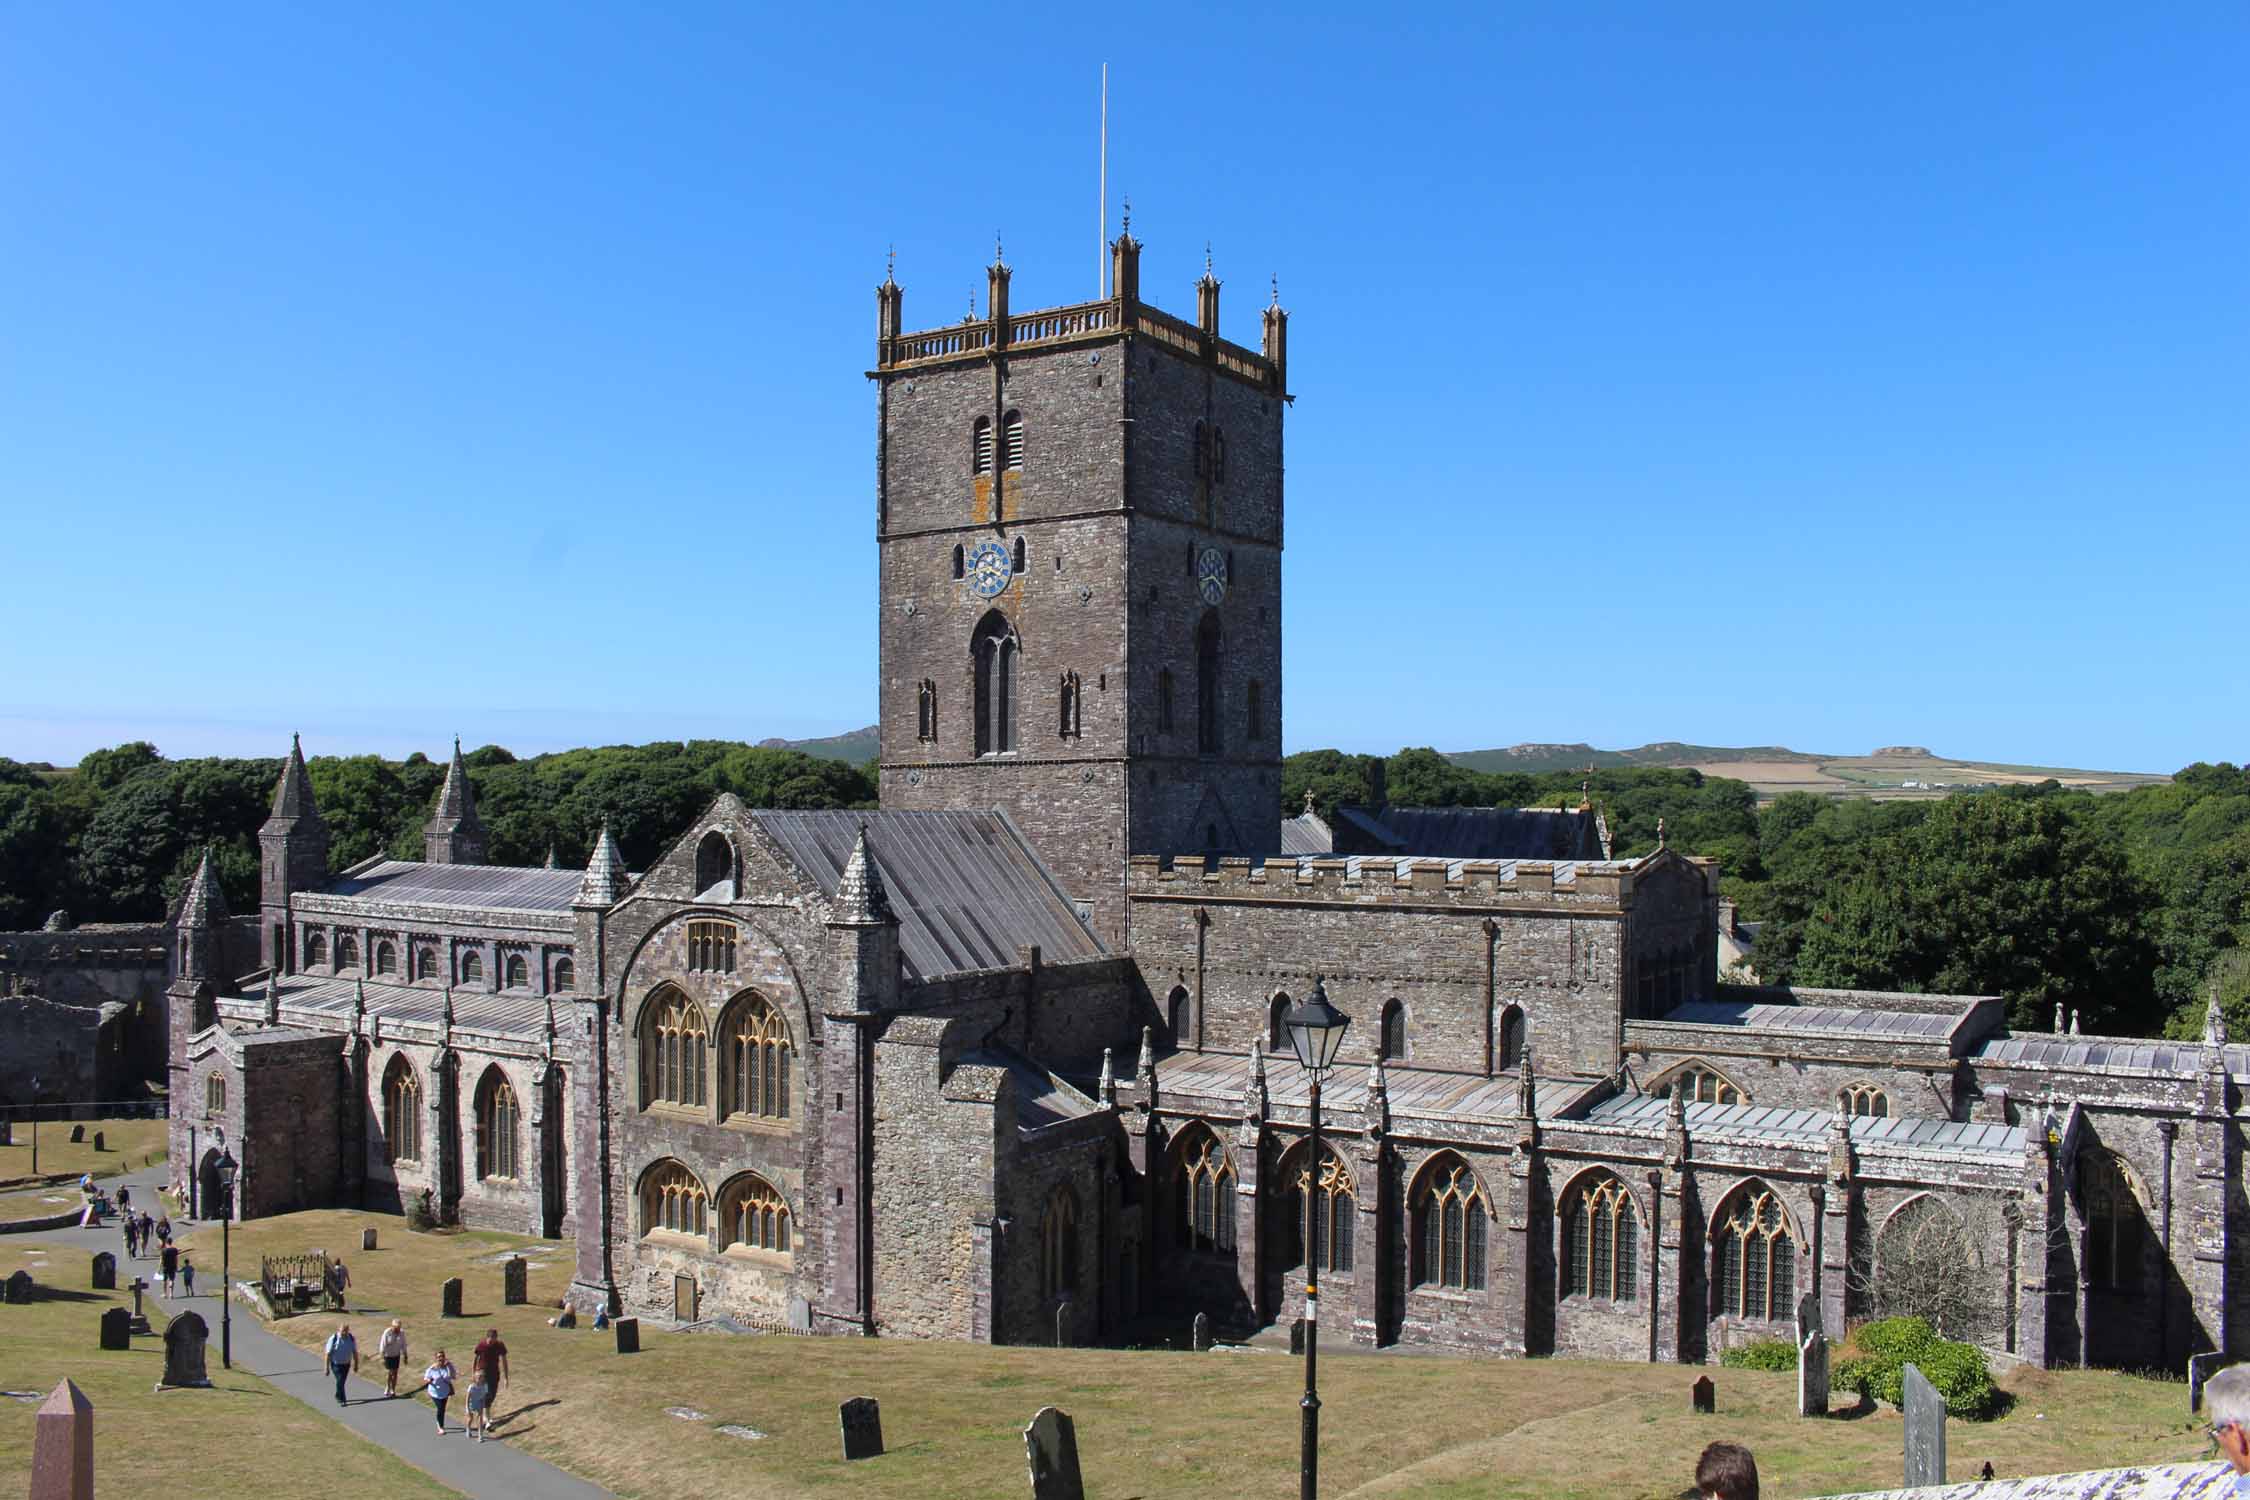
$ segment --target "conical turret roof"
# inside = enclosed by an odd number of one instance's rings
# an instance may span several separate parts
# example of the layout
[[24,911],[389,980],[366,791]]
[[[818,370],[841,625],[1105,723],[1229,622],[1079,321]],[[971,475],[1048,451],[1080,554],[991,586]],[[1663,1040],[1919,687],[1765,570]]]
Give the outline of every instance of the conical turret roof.
[[574,905],[607,907],[616,903],[630,890],[632,882],[624,860],[605,819],[575,899]]
[[477,820],[473,792],[463,759],[460,741],[456,735],[452,755],[433,816],[433,821],[452,821],[464,824],[474,824]]
[[177,924],[182,928],[207,928],[215,925],[230,915],[210,848],[206,847],[181,901]]
[[318,823],[321,819],[302,753],[300,736],[293,734],[291,747],[275,787],[267,828],[272,830],[277,823],[283,832],[299,822]]
[[897,921],[878,868],[870,856],[866,823],[860,825],[852,851],[842,872],[836,892],[834,922],[853,924],[870,924]]

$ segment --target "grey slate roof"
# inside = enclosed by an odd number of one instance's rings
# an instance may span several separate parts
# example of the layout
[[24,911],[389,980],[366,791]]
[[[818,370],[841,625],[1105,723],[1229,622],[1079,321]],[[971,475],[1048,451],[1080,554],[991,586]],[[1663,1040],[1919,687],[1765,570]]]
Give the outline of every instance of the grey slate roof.
[[356,897],[387,902],[498,911],[568,913],[582,880],[578,871],[529,867],[441,864],[387,860],[330,882],[320,893],[327,896]]
[[[1519,1078],[1514,1072],[1494,1077],[1385,1065],[1388,1102],[1393,1115],[1508,1121],[1515,1120]],[[1157,1077],[1160,1096],[1193,1095],[1239,1102],[1250,1074],[1248,1055],[1181,1052],[1157,1060]],[[1346,1064],[1335,1069],[1322,1084],[1323,1118],[1355,1114],[1364,1108],[1367,1094],[1367,1066]],[[1270,1106],[1302,1110],[1310,1105],[1306,1075],[1292,1055],[1266,1058],[1267,1093]],[[1536,1106],[1542,1117],[1553,1117],[1590,1086],[1582,1079],[1537,1079]]]
[[1660,1018],[1663,1022],[1811,1034],[1840,1034],[1863,1038],[1945,1041],[1966,1021],[1965,1015],[1744,1002],[1718,999],[1685,1002]]
[[[452,990],[456,1030],[524,1040],[543,1039],[547,1013],[546,998],[523,991],[495,993],[459,988]],[[280,1005],[286,1021],[302,1015],[317,1016],[340,1032],[348,1032],[353,1021],[355,989],[362,983],[353,979],[297,975],[281,979]],[[378,1014],[386,1023],[394,1021],[434,1027],[439,1024],[446,992],[442,987],[364,982],[370,1027]],[[255,995],[219,1002],[229,1011],[262,1007],[263,985]]]
[[[1932,1151],[1961,1155],[2020,1157],[2027,1139],[2024,1127],[1985,1122],[1959,1122],[1938,1119],[1854,1117],[1849,1131],[1856,1146]],[[1748,1144],[1771,1143],[1817,1144],[1832,1134],[1836,1117],[1831,1111],[1689,1102],[1684,1108],[1688,1129],[1694,1137]],[[1629,1094],[1610,1097],[1595,1106],[1583,1116],[1587,1123],[1662,1132],[1668,1125],[1669,1099],[1653,1095]]]
[[762,811],[751,812],[751,818],[833,901],[862,823],[866,823],[869,850],[900,925],[900,946],[908,976],[915,979],[1016,965],[1019,946],[1038,945],[1046,962],[1103,957],[1104,949],[1007,818],[997,811]]

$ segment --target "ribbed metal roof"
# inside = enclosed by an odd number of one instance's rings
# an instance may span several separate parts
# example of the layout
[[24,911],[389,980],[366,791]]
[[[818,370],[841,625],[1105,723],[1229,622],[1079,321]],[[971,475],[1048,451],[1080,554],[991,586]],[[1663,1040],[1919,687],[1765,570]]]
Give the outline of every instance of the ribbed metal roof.
[[[1850,1133],[1855,1145],[1937,1151],[1960,1154],[2021,1156],[2027,1136],[2022,1126],[1908,1117],[1879,1118],[1860,1116],[1850,1120]],[[1835,1114],[1822,1110],[1690,1102],[1684,1108],[1691,1135],[1748,1144],[1783,1142],[1813,1144],[1833,1133]],[[1660,1131],[1668,1124],[1669,1099],[1655,1095],[1629,1094],[1604,1100],[1585,1115],[1587,1123]]]
[[322,891],[323,895],[361,898],[389,903],[440,906],[499,911],[568,912],[581,880],[580,870],[485,865],[443,864],[387,860],[357,874],[332,881]]
[[1314,814],[1301,814],[1281,822],[1281,854],[1286,857],[1329,854],[1333,852],[1333,835],[1324,821]]
[[[1385,1065],[1385,1081],[1392,1114],[1500,1121],[1516,1119],[1518,1078],[1514,1073],[1493,1077]],[[1248,1055],[1181,1052],[1158,1060],[1159,1092],[1166,1096],[1189,1094],[1239,1102],[1249,1077]],[[1292,1055],[1266,1058],[1267,1098],[1273,1107],[1309,1108],[1309,1089],[1305,1074]],[[1323,1114],[1361,1111],[1368,1093],[1366,1066],[1341,1065],[1323,1082]],[[1535,1082],[1536,1106],[1541,1116],[1552,1117],[1589,1087],[1584,1080],[1540,1079]]]
[[[497,993],[459,988],[452,990],[456,1029],[519,1039],[543,1039],[547,1013],[546,998],[523,991]],[[341,1032],[350,1030],[358,980],[299,975],[283,978],[279,1003],[288,1021],[315,1015]],[[441,987],[368,982],[364,985],[370,1023],[378,1013],[384,1020],[432,1026],[440,1024],[446,991]],[[263,1002],[264,986],[257,983],[250,995],[225,1002],[230,1008]]]
[[[2203,1044],[2110,1037],[2031,1035],[1988,1039],[1970,1054],[1975,1061],[1999,1065],[2023,1065],[2081,1070],[2191,1077],[2201,1072],[2209,1051]],[[2231,1044],[2224,1049],[2230,1075],[2250,1074],[2250,1046]]]
[[1716,1000],[1683,1003],[1661,1018],[1665,1022],[1788,1032],[1846,1034],[1866,1038],[1946,1040],[1966,1021],[1963,1014],[1940,1014],[1807,1005],[1803,1006]]
[[860,827],[868,829],[869,849],[900,922],[900,945],[908,975],[916,979],[1016,965],[1022,945],[1038,945],[1046,962],[1101,957],[1105,951],[1063,892],[1005,817],[994,811],[764,811],[750,817],[833,899]]

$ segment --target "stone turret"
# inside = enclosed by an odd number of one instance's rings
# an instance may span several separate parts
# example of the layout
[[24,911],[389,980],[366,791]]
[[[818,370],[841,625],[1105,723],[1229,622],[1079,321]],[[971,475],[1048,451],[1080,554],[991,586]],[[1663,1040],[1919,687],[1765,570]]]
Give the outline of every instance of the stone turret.
[[262,965],[280,972],[291,972],[296,968],[289,898],[299,892],[318,889],[328,876],[329,831],[318,809],[298,738],[293,734],[291,747],[278,778],[269,815],[258,834],[261,851],[261,897],[260,952]]
[[900,975],[899,921],[890,904],[878,864],[870,851],[867,825],[862,823],[838,883],[828,924],[837,966],[837,997],[850,997],[854,1011],[865,1014],[888,1008],[897,998]]
[[573,904],[577,908],[607,908],[622,900],[630,889],[632,882],[620,850],[605,820],[602,826]]
[[486,862],[486,837],[475,808],[473,789],[463,759],[460,742],[456,736],[452,755],[434,812],[425,827],[425,861],[434,864],[482,864]]
[[223,931],[230,913],[210,849],[206,848],[181,900],[176,921],[177,943],[175,978],[196,983],[220,980],[223,960]]

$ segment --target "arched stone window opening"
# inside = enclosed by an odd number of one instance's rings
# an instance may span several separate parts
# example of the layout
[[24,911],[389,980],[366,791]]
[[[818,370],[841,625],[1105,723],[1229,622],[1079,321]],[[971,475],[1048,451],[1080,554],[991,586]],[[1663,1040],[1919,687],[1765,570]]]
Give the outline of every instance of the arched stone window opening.
[[790,1117],[792,1046],[783,1015],[762,997],[751,993],[739,998],[729,1010],[725,1027],[728,1113],[732,1116],[781,1120]]
[[421,1159],[422,1093],[419,1081],[404,1055],[395,1055],[386,1070],[383,1088],[383,1121],[387,1157],[392,1162],[412,1162]]
[[339,937],[336,943],[335,967],[339,969],[359,966],[360,954],[357,938],[347,934]]
[[215,1072],[207,1076],[205,1109],[208,1115],[220,1115],[226,1111],[227,1096],[226,1081],[224,1075]]
[[1178,1246],[1187,1251],[1233,1257],[1236,1248],[1235,1209],[1237,1178],[1230,1155],[1207,1127],[1184,1133],[1177,1147],[1175,1217]]
[[1011,752],[1016,749],[1015,689],[1020,661],[1020,642],[1005,614],[993,609],[979,622],[971,642],[974,671],[976,727],[975,749],[978,756]]
[[1675,1088],[1682,1090],[1687,1102],[1729,1105],[1751,1103],[1747,1093],[1730,1080],[1711,1068],[1699,1065],[1688,1065],[1667,1075],[1650,1089],[1653,1097],[1668,1098]]
[[324,937],[319,931],[307,934],[304,945],[304,964],[308,967],[325,965],[327,961],[327,945]]
[[506,957],[503,964],[504,988],[512,990],[529,988],[530,983],[527,957],[519,954],[511,954]]
[[723,882],[731,884],[735,876],[735,847],[724,833],[714,829],[706,833],[697,845],[695,886],[698,892],[708,894]]
[[1077,737],[1082,733],[1081,712],[1082,696],[1079,674],[1071,670],[1062,674],[1058,684],[1059,734],[1065,738]]
[[1839,1094],[1839,1111],[1851,1117],[1889,1118],[1890,1106],[1886,1091],[1874,1084],[1858,1084],[1845,1088]]
[[1983,1268],[1983,1251],[1953,1208],[1927,1192],[1909,1199],[1890,1214],[1875,1237],[1873,1269],[1864,1286],[1875,1317],[1918,1316],[1927,1319],[1944,1337],[1982,1343],[1995,1340],[1997,1311],[1980,1274]]
[[1285,1268],[1305,1267],[1311,1275],[1352,1272],[1357,1218],[1354,1181],[1343,1160],[1324,1147],[1316,1176],[1300,1146],[1293,1171],[1286,1172],[1289,1235],[1282,1262]]
[[792,1212],[780,1192],[763,1178],[751,1173],[730,1184],[721,1195],[720,1225],[726,1246],[788,1257],[793,1253]]
[[1078,1211],[1074,1193],[1067,1185],[1056,1189],[1049,1199],[1041,1223],[1041,1300],[1053,1300],[1075,1291],[1078,1283]]
[[1174,694],[1172,673],[1169,668],[1159,668],[1157,682],[1157,729],[1160,734],[1170,734],[1174,727]]
[[1013,541],[1011,565],[1014,576],[1021,576],[1026,568],[1026,539],[1019,534]]
[[1792,1316],[1795,1298],[1796,1243],[1778,1198],[1762,1184],[1753,1182],[1738,1188],[1722,1209],[1713,1231],[1714,1251],[1713,1308],[1715,1316],[1771,1321]]
[[1596,1173],[1571,1190],[1563,1206],[1562,1226],[1563,1241],[1564,1295],[1616,1302],[1637,1301],[1638,1273],[1638,1213],[1624,1184],[1609,1173]]
[[957,543],[952,550],[952,577],[958,581],[965,578],[965,548]]
[[1500,1071],[1511,1071],[1521,1067],[1526,1043],[1526,1017],[1521,1007],[1509,1006],[1503,1011],[1498,1030],[1498,1049],[1497,1066]]
[[1176,1047],[1187,1046],[1192,1033],[1191,993],[1182,985],[1173,987],[1167,998],[1167,1026],[1171,1042]]
[[1267,1052],[1269,1056],[1279,1057],[1289,1055],[1289,1044],[1284,1018],[1293,1001],[1286,992],[1277,992],[1269,1003],[1267,1042]]
[[483,975],[483,964],[480,950],[468,949],[460,953],[458,959],[459,980],[464,983],[481,982]]
[[397,970],[397,951],[395,945],[388,941],[379,941],[374,948],[374,972],[379,975],[395,974]]
[[665,988],[650,997],[644,1008],[641,1036],[643,1108],[664,1105],[698,1110],[707,1104],[707,1022],[701,1007],[678,990]]
[[982,477],[993,472],[994,446],[992,423],[988,416],[981,416],[975,419],[972,428],[972,473]]
[[677,1160],[665,1159],[652,1164],[643,1179],[641,1202],[644,1235],[660,1232],[703,1237],[708,1235],[708,1194],[694,1173]]
[[573,960],[567,956],[555,960],[553,971],[553,987],[555,992],[563,994],[573,993],[575,986],[575,968]]
[[918,691],[918,740],[925,743],[933,742],[938,738],[937,715],[937,689],[934,680],[926,678],[921,681]]
[[1414,1284],[1463,1291],[1484,1291],[1487,1287],[1489,1205],[1465,1161],[1449,1155],[1437,1159],[1423,1172],[1420,1188],[1412,1203]]
[[409,978],[419,980],[427,980],[441,977],[436,948],[426,944],[414,947],[411,951],[412,969]]
[[1386,1061],[1404,1061],[1407,1054],[1407,1012],[1402,1002],[1394,998],[1386,1002],[1381,1011],[1379,1041],[1379,1056]]
[[1221,715],[1221,633],[1216,610],[1206,610],[1198,628],[1197,651],[1197,675],[1198,748],[1201,753],[1218,753],[1223,747]]
[[504,1075],[495,1068],[488,1070],[480,1085],[477,1103],[478,1132],[477,1151],[477,1174],[480,1179],[514,1179],[520,1177],[520,1112],[516,1094]]
[[1263,713],[1261,684],[1255,679],[1247,683],[1245,698],[1246,726],[1246,737],[1249,742],[1256,743],[1262,740]]
[[2137,1291],[2142,1289],[2147,1261],[2146,1247],[2152,1237],[2131,1172],[2116,1154],[2100,1147],[2082,1147],[2078,1153],[2076,1176],[2085,1222],[2085,1274],[2090,1287],[2106,1291]]
[[[1003,458],[1006,469],[1010,471],[1024,470],[1026,457],[1026,438],[1024,422],[1020,412],[1011,410],[1005,413],[1003,424],[1004,432]],[[1018,567],[1022,566],[1019,555]]]

